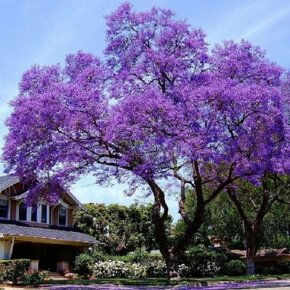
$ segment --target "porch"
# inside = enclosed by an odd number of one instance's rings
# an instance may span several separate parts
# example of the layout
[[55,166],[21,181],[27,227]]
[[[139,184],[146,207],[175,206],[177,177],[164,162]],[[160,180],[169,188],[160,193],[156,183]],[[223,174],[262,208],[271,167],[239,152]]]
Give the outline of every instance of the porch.
[[33,267],[37,268],[40,270],[47,270],[51,272],[63,272],[67,270],[72,271],[72,267],[76,256],[84,251],[85,247],[80,247],[65,245],[41,244],[25,242],[17,242],[14,246],[13,253],[11,257],[13,259],[29,259],[34,262]]
[[22,258],[34,261],[33,267],[42,270],[48,270],[52,272],[62,272],[66,270],[72,270],[73,263],[76,256],[91,246],[97,243],[95,239],[86,234],[67,228],[63,229],[52,227],[48,227],[44,228],[40,227],[32,227],[27,225],[11,223],[0,223],[0,259],[20,259]]

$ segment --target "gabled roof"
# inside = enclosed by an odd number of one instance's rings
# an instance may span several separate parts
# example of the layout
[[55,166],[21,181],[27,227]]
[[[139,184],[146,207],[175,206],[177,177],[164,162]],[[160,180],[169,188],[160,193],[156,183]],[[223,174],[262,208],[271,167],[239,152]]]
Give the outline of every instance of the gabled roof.
[[[14,185],[18,183],[21,183],[21,179],[18,176],[14,175],[6,175],[4,176],[0,176],[0,193],[4,190],[5,190]],[[69,191],[68,190],[64,190],[64,191],[67,195],[78,207],[82,207],[82,205],[80,201]],[[24,196],[28,193],[26,192],[27,193],[23,193],[23,197]]]
[[6,189],[13,185],[18,183],[20,182],[20,178],[14,175],[7,175],[3,176],[0,176],[0,192],[1,192]]
[[92,237],[88,235],[78,231],[73,230],[72,228],[62,228],[62,229],[55,227],[44,228],[42,227],[35,227],[24,225],[19,224],[21,223],[5,221],[0,221],[0,236],[5,237],[9,237],[13,236],[19,238],[38,238],[44,240],[64,241],[68,242],[72,242],[76,243],[77,242],[87,244],[94,244],[99,243]]

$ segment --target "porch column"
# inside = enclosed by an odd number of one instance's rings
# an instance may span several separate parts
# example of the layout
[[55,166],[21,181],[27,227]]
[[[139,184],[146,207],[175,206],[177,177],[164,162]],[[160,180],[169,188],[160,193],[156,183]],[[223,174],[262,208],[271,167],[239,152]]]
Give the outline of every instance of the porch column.
[[0,259],[7,260],[11,257],[8,256],[10,255],[10,251],[11,241],[1,240],[0,241]]
[[15,237],[13,237],[11,241],[9,252],[9,259],[11,259],[13,252],[14,245],[15,241]]

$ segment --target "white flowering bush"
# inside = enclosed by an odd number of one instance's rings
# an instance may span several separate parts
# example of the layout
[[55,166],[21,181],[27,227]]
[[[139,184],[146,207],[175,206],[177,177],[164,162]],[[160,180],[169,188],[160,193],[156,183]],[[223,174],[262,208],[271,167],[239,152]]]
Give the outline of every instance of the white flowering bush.
[[93,276],[97,278],[115,278],[113,277],[122,278],[136,278],[157,277],[162,277],[166,276],[166,266],[164,262],[160,260],[161,261],[152,261],[145,263],[132,263],[120,261],[114,261],[110,260],[108,261],[104,261],[96,262],[93,267]]
[[93,276],[97,278],[115,278],[113,277],[122,278],[143,278],[147,277],[147,266],[140,263],[126,263],[122,261],[114,261],[108,260],[110,261],[101,261],[94,264],[93,269]]
[[129,264],[128,266],[130,270],[130,274],[129,278],[144,278],[148,277],[147,270],[147,266],[143,264],[139,263],[131,263],[133,264]]
[[155,260],[148,261],[147,266],[147,271],[148,277],[164,277],[166,276],[167,270],[166,265],[164,261],[160,259],[153,259]]
[[[164,261],[160,259],[153,259],[142,263],[136,263],[120,261],[116,260],[100,261],[96,262],[93,266],[93,276],[96,278],[131,278],[162,277],[166,277],[166,265]],[[189,276],[190,272],[190,268],[184,264],[180,264],[179,267],[179,271],[182,277]]]
[[93,276],[97,278],[112,278],[116,277],[121,278],[130,276],[130,267],[125,262],[121,261],[115,261],[107,260],[109,261],[104,261],[96,262],[93,267]]
[[191,268],[188,266],[184,264],[180,264],[178,267],[178,271],[181,277],[189,277],[191,272]]

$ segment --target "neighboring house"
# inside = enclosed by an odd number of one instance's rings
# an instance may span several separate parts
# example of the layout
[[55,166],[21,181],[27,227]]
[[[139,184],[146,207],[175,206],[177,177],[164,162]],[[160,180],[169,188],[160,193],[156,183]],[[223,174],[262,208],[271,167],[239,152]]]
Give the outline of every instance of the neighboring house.
[[[254,260],[257,265],[262,265],[266,267],[268,266],[270,267],[283,262],[289,262],[290,260],[290,254],[287,248],[282,248],[284,249],[262,249],[258,250],[255,256]],[[227,248],[227,244],[223,240],[216,236],[210,236],[208,237],[211,243],[212,247],[212,249],[225,251],[229,254],[230,254],[237,259],[246,260],[246,250],[230,249],[229,251]]]
[[70,192],[65,191],[56,204],[48,204],[43,202],[30,206],[26,206],[25,200],[28,188],[23,185],[18,177],[11,175],[0,176],[0,259],[9,259],[26,258],[32,260],[32,267],[42,269],[53,271],[61,271],[68,270],[76,255],[82,252],[97,243],[95,239],[88,235],[80,232],[73,228],[73,210],[82,207],[80,203]]
[[[258,250],[254,259],[254,260],[257,265],[269,266],[273,266],[279,263],[284,262],[289,262],[290,260],[290,256],[289,252],[287,248],[282,248],[284,249],[262,249]],[[230,252],[237,255],[240,259],[245,260],[246,258],[246,250],[230,250]]]

